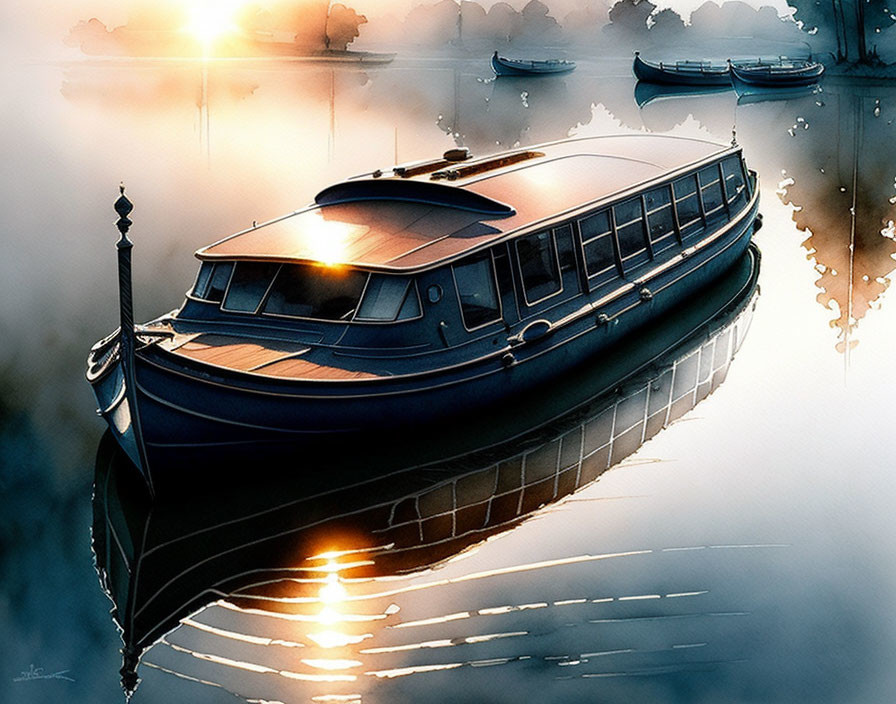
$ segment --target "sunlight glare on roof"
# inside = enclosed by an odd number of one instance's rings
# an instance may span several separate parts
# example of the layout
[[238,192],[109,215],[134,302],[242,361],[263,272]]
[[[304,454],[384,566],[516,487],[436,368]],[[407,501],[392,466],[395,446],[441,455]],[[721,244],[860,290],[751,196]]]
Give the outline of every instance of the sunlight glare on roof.
[[333,220],[325,220],[321,218],[314,222],[305,222],[301,234],[304,246],[312,259],[326,266],[336,266],[345,262],[350,238],[362,234],[362,228],[366,231],[370,228]]

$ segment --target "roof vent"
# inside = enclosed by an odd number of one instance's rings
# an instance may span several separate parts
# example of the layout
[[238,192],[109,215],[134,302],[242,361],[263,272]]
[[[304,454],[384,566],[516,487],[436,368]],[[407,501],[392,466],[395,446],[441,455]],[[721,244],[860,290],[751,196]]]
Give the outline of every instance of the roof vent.
[[444,152],[443,157],[444,161],[455,162],[464,161],[470,159],[472,155],[467,147],[459,148],[450,149]]
[[400,201],[454,208],[471,212],[494,218],[514,215],[516,211],[509,205],[466,189],[425,181],[396,180],[388,179],[358,179],[335,184],[326,188],[315,196],[316,204],[322,206],[365,201]]
[[471,162],[469,164],[447,167],[432,173],[430,177],[433,180],[446,179],[451,181],[485,172],[502,168],[527,160],[545,156],[543,152],[525,150]]

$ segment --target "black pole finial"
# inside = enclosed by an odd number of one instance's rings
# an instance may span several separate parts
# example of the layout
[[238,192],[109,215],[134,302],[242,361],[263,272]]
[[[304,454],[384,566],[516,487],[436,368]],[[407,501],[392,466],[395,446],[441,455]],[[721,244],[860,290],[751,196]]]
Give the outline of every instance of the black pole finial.
[[127,216],[132,212],[134,206],[130,201],[125,194],[125,187],[122,181],[119,186],[120,192],[119,198],[115,201],[114,206],[115,211],[119,215],[119,219],[116,224],[123,238],[125,238],[130,227],[133,223]]

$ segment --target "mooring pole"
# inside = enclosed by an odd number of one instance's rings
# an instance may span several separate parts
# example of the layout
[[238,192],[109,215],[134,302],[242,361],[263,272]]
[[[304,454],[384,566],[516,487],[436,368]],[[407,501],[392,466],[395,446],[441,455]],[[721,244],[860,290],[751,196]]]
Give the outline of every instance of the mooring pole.
[[125,387],[125,393],[131,417],[131,429],[133,433],[141,471],[147,483],[151,496],[155,493],[145,450],[138,405],[134,355],[136,344],[134,324],[132,289],[132,253],[133,243],[126,237],[132,223],[128,216],[134,207],[125,194],[125,187],[121,183],[119,197],[113,206],[120,219],[116,223],[121,238],[117,242],[120,314],[120,332],[119,336],[120,356]]

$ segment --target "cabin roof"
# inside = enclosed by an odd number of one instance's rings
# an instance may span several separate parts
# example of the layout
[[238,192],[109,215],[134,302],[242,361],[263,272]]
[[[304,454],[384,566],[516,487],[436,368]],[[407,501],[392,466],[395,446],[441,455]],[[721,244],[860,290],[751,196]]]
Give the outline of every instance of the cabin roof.
[[697,164],[732,149],[710,141],[641,133],[569,140],[480,159],[454,162],[443,160],[359,176],[320,191],[313,206],[238,233],[199,250],[196,256],[203,260],[262,260],[292,262],[306,261],[357,266],[362,268],[413,271],[451,260],[518,232],[523,232],[556,219],[559,215],[612,199],[643,184]]

